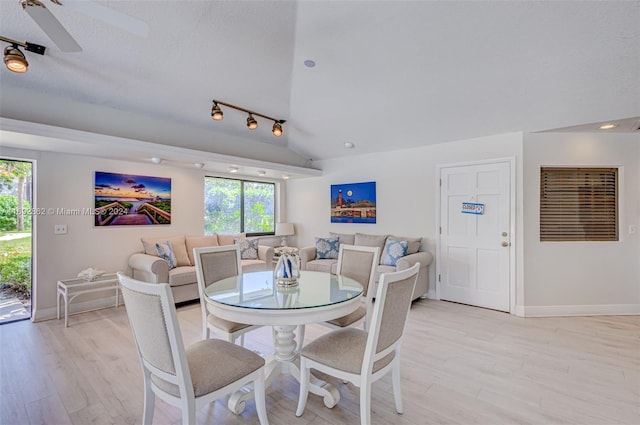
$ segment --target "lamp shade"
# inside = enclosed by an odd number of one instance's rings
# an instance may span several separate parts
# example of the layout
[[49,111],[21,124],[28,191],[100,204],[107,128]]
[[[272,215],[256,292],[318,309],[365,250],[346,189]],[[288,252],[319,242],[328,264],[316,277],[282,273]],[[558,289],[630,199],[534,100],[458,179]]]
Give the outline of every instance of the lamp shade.
[[294,230],[294,226],[293,223],[276,223],[276,227],[275,232],[276,236],[288,236],[293,235],[295,234]]

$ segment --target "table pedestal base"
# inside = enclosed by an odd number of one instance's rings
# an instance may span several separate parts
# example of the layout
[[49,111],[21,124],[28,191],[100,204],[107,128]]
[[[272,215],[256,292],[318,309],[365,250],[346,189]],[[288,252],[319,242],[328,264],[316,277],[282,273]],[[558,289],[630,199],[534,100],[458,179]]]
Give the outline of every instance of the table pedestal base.
[[[268,387],[277,376],[281,374],[292,375],[299,383],[300,379],[300,370],[298,364],[298,356],[296,352],[295,333],[296,326],[274,326],[274,337],[275,353],[266,357],[266,381],[265,386]],[[331,408],[335,406],[340,400],[340,393],[334,386],[318,378],[311,374],[309,389],[311,393],[322,396],[326,407]],[[228,402],[228,408],[235,414],[241,414],[245,407],[246,400],[253,398],[253,389],[249,387],[245,387],[231,395]]]

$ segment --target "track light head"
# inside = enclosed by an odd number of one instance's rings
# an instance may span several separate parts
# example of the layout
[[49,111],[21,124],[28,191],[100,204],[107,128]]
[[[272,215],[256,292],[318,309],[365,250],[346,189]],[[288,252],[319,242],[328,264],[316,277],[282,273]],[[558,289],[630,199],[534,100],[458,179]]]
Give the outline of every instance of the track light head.
[[282,127],[280,123],[276,122],[275,121],[272,130],[272,132],[274,136],[279,137],[282,135]]
[[257,122],[254,118],[250,112],[247,118],[247,127],[251,130],[253,130],[257,128],[258,127],[258,123]]
[[214,102],[212,109],[211,114],[213,120],[222,120],[224,115],[219,106],[217,103],[218,102]]
[[23,53],[17,45],[13,44],[11,46],[7,46],[4,50],[4,62],[8,70],[17,73],[23,73],[27,72],[28,68],[28,63]]

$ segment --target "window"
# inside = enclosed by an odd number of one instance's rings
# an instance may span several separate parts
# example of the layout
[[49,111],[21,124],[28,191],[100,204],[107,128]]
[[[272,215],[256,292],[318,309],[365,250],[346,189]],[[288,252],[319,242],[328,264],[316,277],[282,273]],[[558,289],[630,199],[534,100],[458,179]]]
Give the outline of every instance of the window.
[[618,172],[617,168],[568,168],[542,167],[540,175],[540,241],[618,241],[618,206],[617,181]]
[[205,215],[205,234],[217,233],[222,234],[247,233],[247,235],[263,235],[274,234],[275,222],[275,183],[270,183],[221,178],[205,177],[204,193]]

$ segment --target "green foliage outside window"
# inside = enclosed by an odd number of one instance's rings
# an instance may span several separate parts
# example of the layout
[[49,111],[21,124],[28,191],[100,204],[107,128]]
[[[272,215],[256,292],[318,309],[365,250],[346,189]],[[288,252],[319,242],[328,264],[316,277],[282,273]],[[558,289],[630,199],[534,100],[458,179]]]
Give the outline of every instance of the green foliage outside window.
[[251,234],[273,234],[275,227],[275,187],[274,183],[255,182],[221,178],[205,177],[205,234],[217,233],[222,234],[244,233]]

